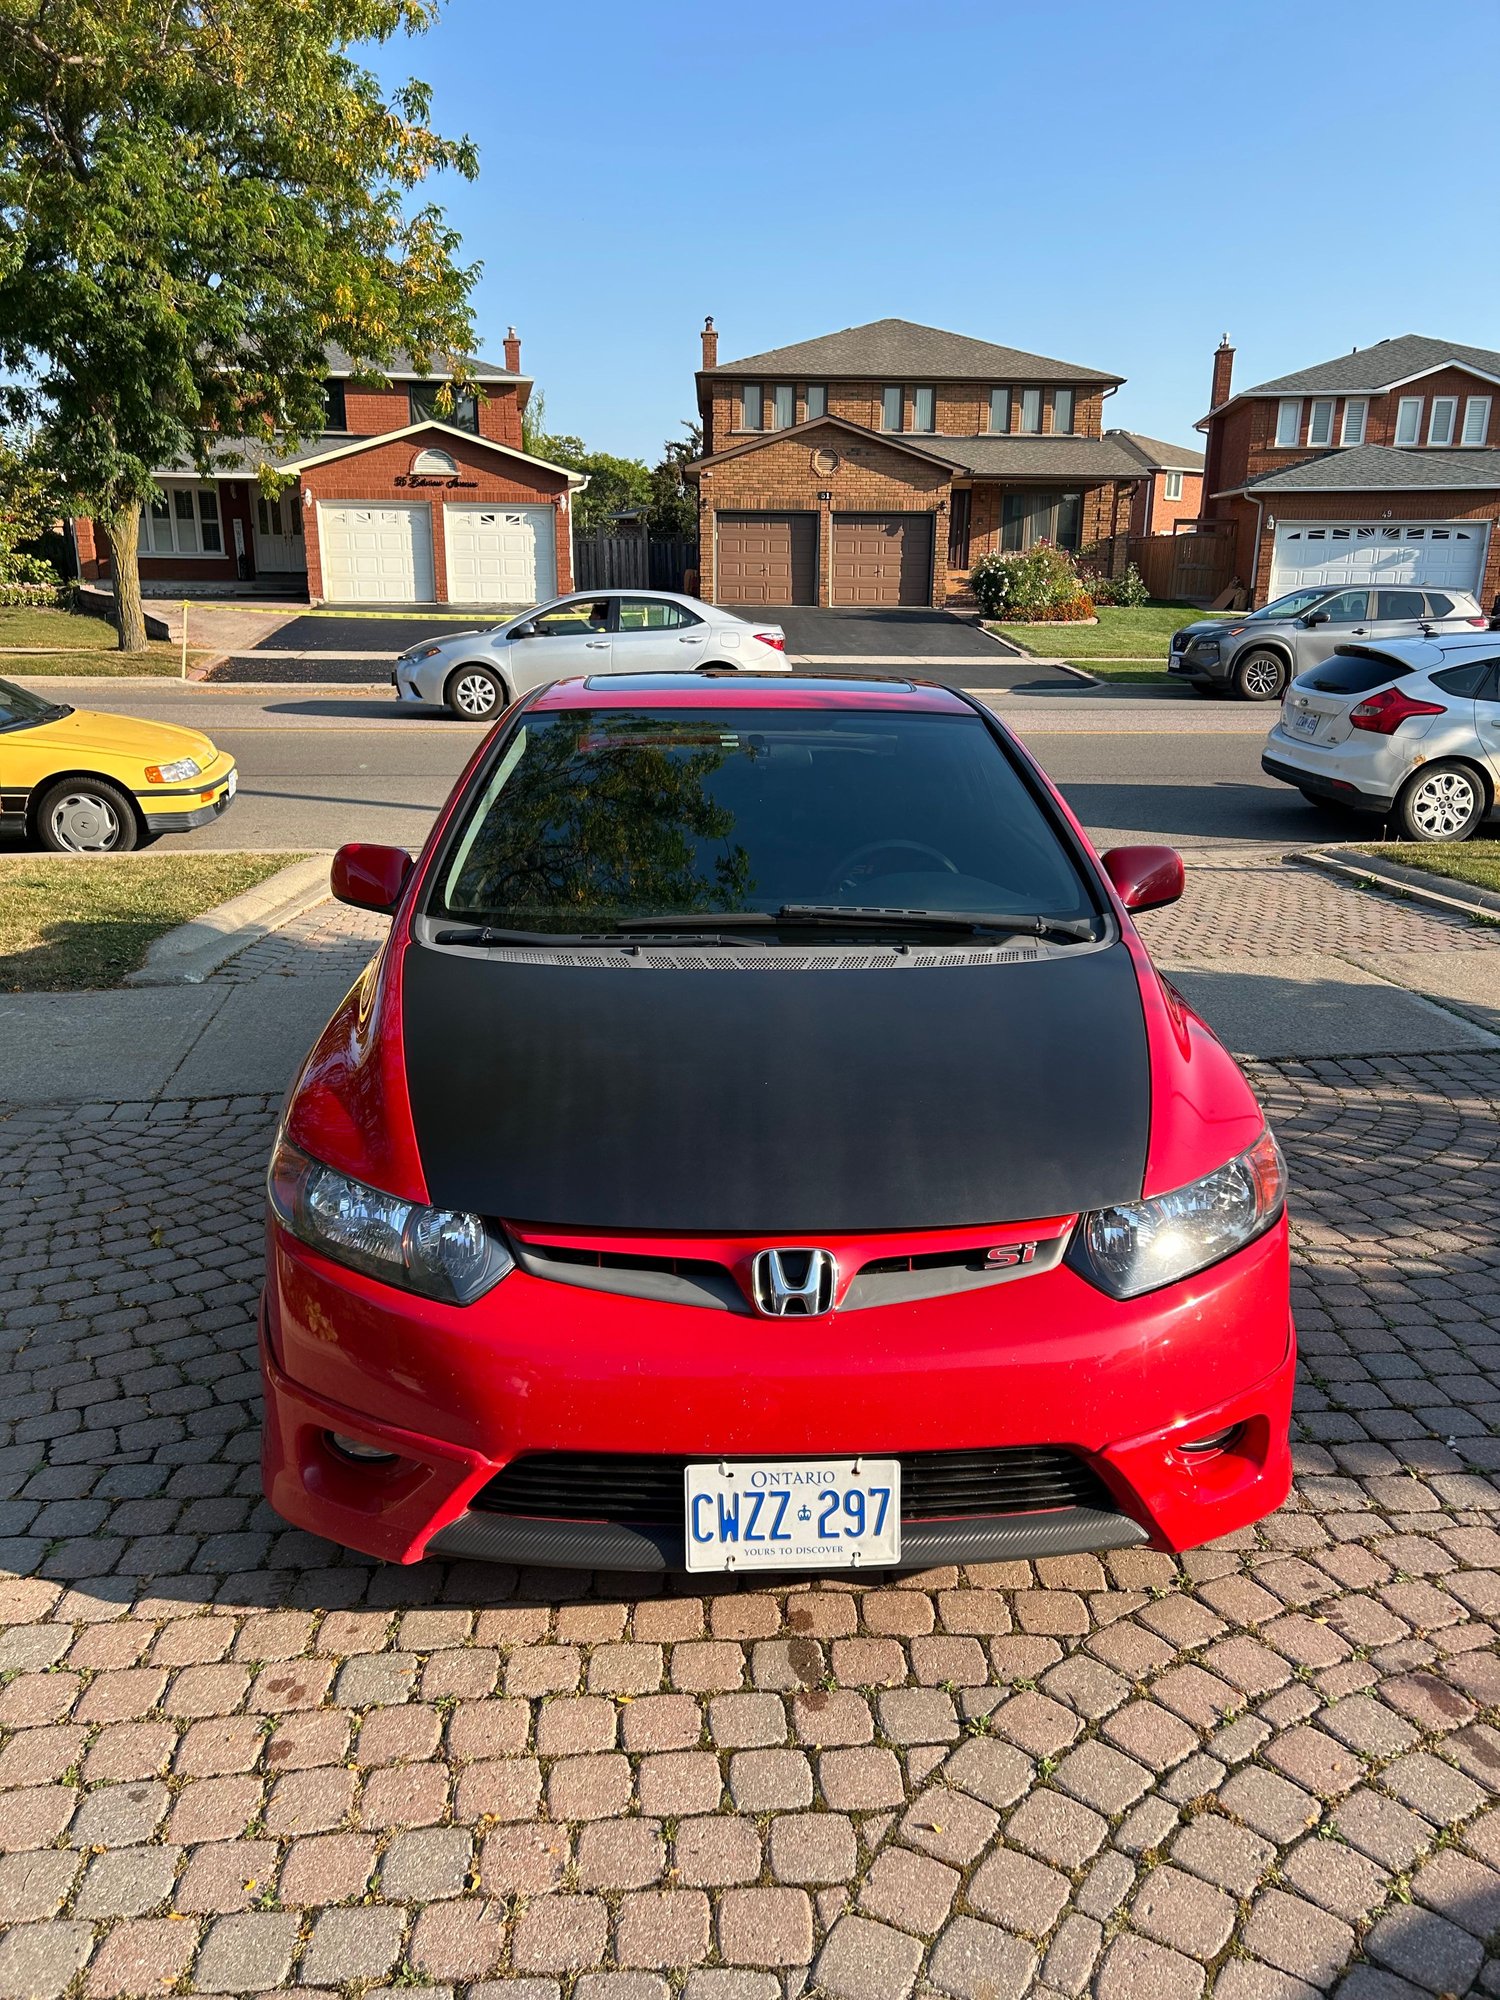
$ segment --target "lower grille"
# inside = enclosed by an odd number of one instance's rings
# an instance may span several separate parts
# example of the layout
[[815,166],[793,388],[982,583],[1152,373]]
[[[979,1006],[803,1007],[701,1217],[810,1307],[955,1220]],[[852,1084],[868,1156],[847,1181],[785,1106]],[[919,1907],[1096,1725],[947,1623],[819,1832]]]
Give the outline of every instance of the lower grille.
[[[641,1526],[681,1524],[685,1465],[696,1461],[683,1456],[557,1452],[522,1455],[496,1476],[471,1503],[477,1511],[555,1519],[599,1521]],[[974,1451],[901,1453],[902,1519],[909,1521],[968,1518],[1078,1507],[1114,1512],[1114,1502],[1099,1476],[1077,1455],[1059,1447],[1027,1446]]]

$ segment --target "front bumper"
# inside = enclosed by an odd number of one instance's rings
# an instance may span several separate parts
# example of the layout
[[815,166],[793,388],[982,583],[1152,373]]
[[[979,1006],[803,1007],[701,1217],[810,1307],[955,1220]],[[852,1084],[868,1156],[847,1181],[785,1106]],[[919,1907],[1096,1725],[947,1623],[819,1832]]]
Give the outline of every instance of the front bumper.
[[136,794],[145,830],[152,835],[188,831],[210,823],[222,816],[232,803],[237,791],[238,781],[236,768],[231,764],[227,770],[213,775],[207,781],[171,791],[157,790]]
[[1227,683],[1229,679],[1229,662],[1219,655],[1208,658],[1185,652],[1170,655],[1167,670],[1170,675],[1201,683]]
[[[1042,1444],[1070,1450],[1097,1475],[1112,1505],[903,1523],[903,1567],[1131,1545],[1181,1550],[1245,1526],[1281,1505],[1291,1481],[1288,1436],[1294,1363],[1285,1218],[1258,1241],[1197,1278],[1134,1302],[1110,1301],[1065,1266],[1003,1289],[777,1325],[716,1311],[596,1292],[515,1271],[473,1308],[440,1307],[334,1266],[273,1226],[262,1318],[265,1492],[278,1513],[300,1527],[383,1559],[413,1563],[426,1555],[596,1568],[678,1569],[684,1560],[681,1527],[489,1513],[473,1503],[513,1457],[548,1452],[716,1457],[967,1451]],[[330,1445],[330,1432],[393,1454],[393,1464],[358,1464]],[[1181,1444],[1235,1427],[1232,1447],[1199,1457]]]

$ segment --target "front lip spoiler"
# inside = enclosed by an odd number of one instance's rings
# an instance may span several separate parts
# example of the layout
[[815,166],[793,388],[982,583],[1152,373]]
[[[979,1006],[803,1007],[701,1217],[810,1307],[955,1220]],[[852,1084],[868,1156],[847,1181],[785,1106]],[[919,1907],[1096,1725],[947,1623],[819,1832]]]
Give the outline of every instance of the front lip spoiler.
[[[684,1533],[668,1526],[635,1528],[617,1524],[469,1512],[436,1533],[425,1546],[425,1558],[467,1559],[547,1567],[648,1572],[685,1571]],[[1141,1524],[1125,1514],[1076,1506],[1042,1513],[903,1522],[901,1569],[921,1569],[958,1562],[996,1561],[1129,1547],[1147,1543],[1151,1537]]]

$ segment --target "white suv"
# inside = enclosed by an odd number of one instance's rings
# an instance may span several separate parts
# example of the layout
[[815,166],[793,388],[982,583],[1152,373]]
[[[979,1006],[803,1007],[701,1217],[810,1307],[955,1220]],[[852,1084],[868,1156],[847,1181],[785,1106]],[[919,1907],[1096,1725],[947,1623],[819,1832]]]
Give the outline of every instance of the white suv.
[[1345,646],[1292,682],[1262,756],[1262,768],[1270,775],[1298,788],[1311,803],[1380,813],[1405,837],[1417,841],[1466,840],[1494,809],[1500,785],[1500,632],[1484,631]]

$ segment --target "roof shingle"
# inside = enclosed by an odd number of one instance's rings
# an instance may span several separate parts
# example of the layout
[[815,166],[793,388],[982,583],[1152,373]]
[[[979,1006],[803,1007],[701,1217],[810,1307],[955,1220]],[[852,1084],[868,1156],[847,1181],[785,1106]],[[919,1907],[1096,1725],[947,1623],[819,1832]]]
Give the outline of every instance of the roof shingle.
[[1371,445],[1333,451],[1285,469],[1278,469],[1246,482],[1245,490],[1256,494],[1337,491],[1500,490],[1500,450],[1450,450],[1426,452]]
[[888,318],[724,363],[702,373],[711,377],[740,374],[889,377],[892,381],[982,379],[1005,382],[1117,384],[1123,377],[896,318]]
[[1410,378],[1451,363],[1500,380],[1500,352],[1414,334],[1387,339],[1370,346],[1236,393],[1256,396],[1297,392],[1374,393]]
[[1105,432],[1106,437],[1118,439],[1139,455],[1143,465],[1154,470],[1202,471],[1205,461],[1203,453],[1190,447],[1175,445],[1122,429],[1112,429]]

